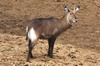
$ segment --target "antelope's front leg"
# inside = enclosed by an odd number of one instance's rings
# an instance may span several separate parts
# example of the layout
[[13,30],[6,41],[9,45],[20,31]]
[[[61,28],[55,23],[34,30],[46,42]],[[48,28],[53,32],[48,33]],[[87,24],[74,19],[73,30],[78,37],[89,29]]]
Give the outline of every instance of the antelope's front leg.
[[48,51],[48,56],[51,58],[53,58],[53,51],[54,45],[56,38],[57,37],[52,37],[48,39],[49,48]]

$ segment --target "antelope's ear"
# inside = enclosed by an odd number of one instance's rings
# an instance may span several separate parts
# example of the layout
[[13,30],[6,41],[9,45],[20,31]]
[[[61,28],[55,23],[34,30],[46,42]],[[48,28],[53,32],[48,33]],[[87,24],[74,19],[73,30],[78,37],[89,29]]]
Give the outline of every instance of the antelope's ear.
[[74,11],[77,12],[80,8],[80,6],[76,6],[78,7],[74,8]]
[[65,6],[64,9],[65,7],[65,11],[70,12],[70,9]]

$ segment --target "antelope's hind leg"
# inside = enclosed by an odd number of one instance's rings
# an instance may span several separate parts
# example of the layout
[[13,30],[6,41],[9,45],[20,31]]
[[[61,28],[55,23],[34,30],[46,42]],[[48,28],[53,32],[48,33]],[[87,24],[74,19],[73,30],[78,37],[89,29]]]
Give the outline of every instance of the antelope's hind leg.
[[34,49],[35,43],[30,40],[29,39],[28,49],[28,53],[27,62],[29,62],[31,57],[32,58],[33,58],[32,51],[33,47]]

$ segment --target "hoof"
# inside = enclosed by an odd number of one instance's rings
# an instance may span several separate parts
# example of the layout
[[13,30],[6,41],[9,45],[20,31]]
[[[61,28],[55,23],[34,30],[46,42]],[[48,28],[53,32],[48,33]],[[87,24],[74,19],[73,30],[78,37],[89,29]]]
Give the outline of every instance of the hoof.
[[53,58],[53,55],[48,55],[48,57]]
[[32,54],[30,57],[30,58],[34,58]]

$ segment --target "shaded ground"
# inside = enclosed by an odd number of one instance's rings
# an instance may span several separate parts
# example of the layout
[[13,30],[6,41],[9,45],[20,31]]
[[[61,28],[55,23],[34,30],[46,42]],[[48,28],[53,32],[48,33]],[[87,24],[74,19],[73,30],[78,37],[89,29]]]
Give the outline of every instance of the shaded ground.
[[0,3],[0,66],[22,66],[26,64],[25,59],[26,61],[27,53],[27,43],[25,40],[25,27],[27,20],[34,18],[44,17],[49,17],[54,16],[60,18],[63,16],[64,12],[63,7],[66,5],[71,8],[75,7],[76,5],[80,5],[81,8],[79,12],[77,14],[79,15],[77,15],[80,20],[80,21],[72,26],[72,28],[63,33],[57,40],[55,45],[54,52],[54,57],[53,59],[49,58],[46,56],[48,48],[47,41],[43,40],[39,40],[33,51],[33,53],[36,58],[31,60],[31,63],[27,64],[30,66],[43,65],[49,66],[47,65],[53,66],[51,65],[60,66],[100,66],[100,3],[99,5],[100,1],[98,0],[83,0],[85,1],[79,0],[47,0],[24,0],[1,0]]

